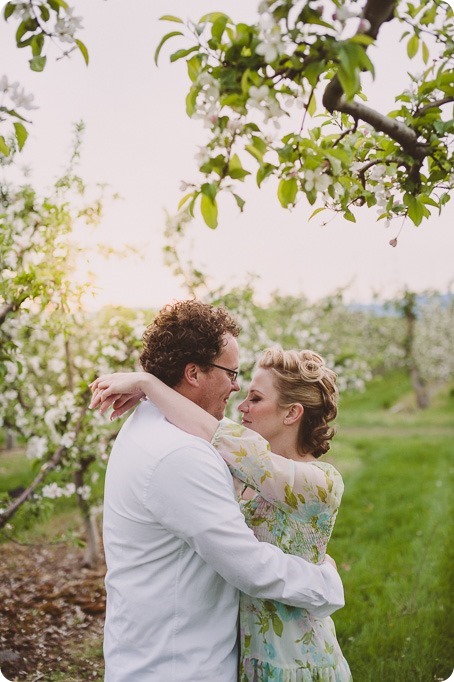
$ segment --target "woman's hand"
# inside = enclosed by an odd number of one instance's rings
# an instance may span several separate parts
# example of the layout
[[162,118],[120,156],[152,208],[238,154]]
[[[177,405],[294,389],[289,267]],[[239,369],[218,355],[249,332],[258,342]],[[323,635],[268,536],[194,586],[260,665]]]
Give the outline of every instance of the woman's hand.
[[111,416],[111,420],[122,415],[137,404],[141,399],[145,397],[145,393],[142,389],[142,383],[149,375],[144,372],[120,372],[100,376],[93,382],[89,385],[92,391],[92,398],[89,407],[93,409],[99,408],[99,410],[103,415],[111,405],[114,408]]

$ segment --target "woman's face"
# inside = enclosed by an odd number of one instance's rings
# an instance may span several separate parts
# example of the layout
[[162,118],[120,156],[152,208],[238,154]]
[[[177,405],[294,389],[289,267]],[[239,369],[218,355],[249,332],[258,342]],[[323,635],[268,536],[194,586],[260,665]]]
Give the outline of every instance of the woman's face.
[[237,407],[242,414],[242,424],[258,433],[271,443],[274,438],[282,433],[284,426],[284,419],[288,410],[279,406],[278,402],[279,396],[274,384],[271,370],[263,368],[258,368],[254,374],[250,385],[246,399]]

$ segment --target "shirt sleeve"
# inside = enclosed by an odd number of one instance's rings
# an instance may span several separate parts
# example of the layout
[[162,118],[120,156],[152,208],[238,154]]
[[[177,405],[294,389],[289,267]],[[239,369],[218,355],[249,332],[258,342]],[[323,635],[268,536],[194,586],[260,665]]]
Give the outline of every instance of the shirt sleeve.
[[310,462],[296,462],[271,452],[269,444],[265,439],[255,432],[229,420],[222,420],[211,442],[227,463],[232,474],[259,493],[265,499],[296,518],[306,518],[305,504],[312,503],[320,504],[332,514],[337,513],[343,493],[344,487],[341,475],[333,466],[326,463]]
[[146,490],[144,502],[147,507],[165,528],[186,542],[208,564],[228,582],[253,597],[272,599],[305,609],[319,617],[326,617],[345,604],[342,583],[336,570],[329,564],[314,565],[299,557],[285,554],[278,548],[270,544],[258,541],[247,525],[235,499],[228,469],[218,454],[207,445],[202,444],[176,450],[166,456],[158,465],[150,477]]

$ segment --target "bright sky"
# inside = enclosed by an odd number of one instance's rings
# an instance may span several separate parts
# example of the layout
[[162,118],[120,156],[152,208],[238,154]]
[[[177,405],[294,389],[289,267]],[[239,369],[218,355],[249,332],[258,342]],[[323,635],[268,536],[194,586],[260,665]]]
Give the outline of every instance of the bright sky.
[[[32,180],[40,189],[49,186],[66,164],[72,133],[72,124],[81,119],[87,124],[80,173],[87,182],[107,182],[124,197],[108,209],[96,239],[120,248],[128,243],[141,249],[143,260],[131,256],[119,262],[116,258],[105,264],[87,249],[87,266],[96,271],[99,293],[89,307],[110,303],[132,306],[156,307],[186,295],[164,264],[162,255],[165,209],[173,213],[180,198],[180,182],[197,178],[194,155],[207,137],[200,124],[186,117],[184,100],[188,88],[184,62],[170,65],[169,54],[181,46],[176,39],[163,48],[158,69],[152,57],[162,34],[178,27],[158,19],[165,14],[188,17],[198,20],[206,11],[223,10],[237,20],[252,20],[257,2],[236,4],[228,0],[191,0],[190,4],[177,0],[134,0],[133,4],[118,0],[78,0],[76,13],[83,16],[84,29],[80,36],[90,51],[90,64],[87,69],[80,54],[59,62],[49,61],[43,73],[33,73],[28,69],[29,50],[18,50],[14,43],[14,27],[0,20],[0,58],[3,72],[34,94],[38,110],[34,111],[30,137],[20,161],[33,169]],[[398,225],[385,229],[383,222],[375,223],[376,209],[358,209],[356,225],[337,217],[324,227],[320,215],[307,223],[312,209],[303,200],[291,213],[280,208],[272,183],[257,189],[252,179],[240,192],[248,201],[242,215],[232,200],[221,201],[220,226],[213,232],[200,219],[191,227],[192,259],[209,276],[213,288],[225,283],[241,286],[249,272],[258,274],[257,289],[263,300],[273,290],[295,295],[302,293],[313,301],[348,285],[347,299],[367,302],[375,291],[384,298],[399,293],[405,286],[417,291],[431,288],[446,290],[453,280],[454,228],[454,201],[440,218],[436,216],[416,228],[409,223],[402,231],[396,249],[388,243],[398,232]],[[394,107],[393,98],[410,67],[405,56],[405,45],[396,45],[391,30],[387,25],[380,36],[383,49],[376,50],[377,79],[370,91],[370,101],[384,112]],[[256,171],[251,158],[250,170]]]

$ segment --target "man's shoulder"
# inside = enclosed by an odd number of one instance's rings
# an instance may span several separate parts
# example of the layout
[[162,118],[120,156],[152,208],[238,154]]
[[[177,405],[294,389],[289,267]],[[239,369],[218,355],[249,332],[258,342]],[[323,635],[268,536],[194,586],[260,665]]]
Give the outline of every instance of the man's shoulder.
[[121,429],[117,440],[134,444],[146,450],[155,452],[160,451],[162,455],[177,451],[190,449],[218,454],[211,444],[200,438],[186,432],[169,422],[154,404],[147,400],[141,403],[125,423]]

